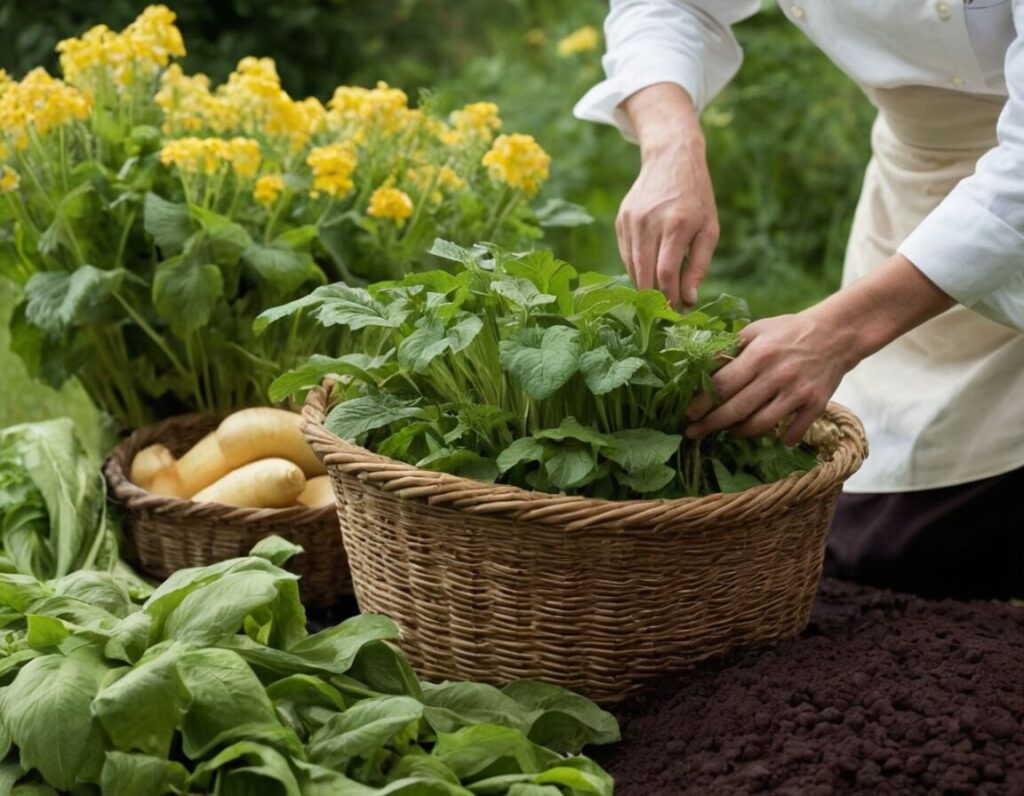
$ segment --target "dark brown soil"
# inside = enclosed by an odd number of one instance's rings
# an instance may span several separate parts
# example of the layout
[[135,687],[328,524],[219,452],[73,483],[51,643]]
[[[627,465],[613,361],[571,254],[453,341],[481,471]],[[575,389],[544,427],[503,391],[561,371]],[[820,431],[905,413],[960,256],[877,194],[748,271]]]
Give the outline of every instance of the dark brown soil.
[[801,638],[758,653],[747,653],[668,680],[618,710],[624,741],[596,756],[616,778],[618,796],[730,796],[750,793],[804,796],[851,793],[906,796],[960,794],[1022,796],[1024,792],[1024,608],[995,603],[935,602],[825,579],[810,625]]

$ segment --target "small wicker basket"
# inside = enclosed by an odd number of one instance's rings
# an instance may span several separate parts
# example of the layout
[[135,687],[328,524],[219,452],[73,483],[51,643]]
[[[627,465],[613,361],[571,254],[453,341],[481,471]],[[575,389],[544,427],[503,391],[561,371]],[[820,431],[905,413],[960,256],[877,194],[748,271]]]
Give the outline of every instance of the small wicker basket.
[[417,469],[341,440],[323,427],[329,397],[323,388],[312,390],[303,411],[307,439],[326,465],[333,482],[356,595],[361,610],[389,614],[402,628],[401,646],[422,676],[500,683],[527,677],[555,682],[610,704],[655,678],[732,649],[794,636],[806,626],[821,574],[825,539],[842,482],[858,468],[867,452],[863,428],[849,411],[832,403],[826,416],[838,427],[836,447],[815,470],[740,493],[674,500],[610,501],[540,493]]
[[182,568],[206,565],[229,558],[246,555],[259,540],[274,533],[303,547],[305,552],[288,561],[287,567],[300,576],[301,597],[308,608],[333,605],[342,595],[351,594],[351,582],[335,507],[267,509],[239,508],[151,494],[127,479],[135,453],[152,443],[163,443],[178,457],[215,427],[219,420],[211,415],[191,414],[173,417],[137,430],[114,449],[104,467],[110,498],[122,515],[126,555],[146,574],[163,579]]

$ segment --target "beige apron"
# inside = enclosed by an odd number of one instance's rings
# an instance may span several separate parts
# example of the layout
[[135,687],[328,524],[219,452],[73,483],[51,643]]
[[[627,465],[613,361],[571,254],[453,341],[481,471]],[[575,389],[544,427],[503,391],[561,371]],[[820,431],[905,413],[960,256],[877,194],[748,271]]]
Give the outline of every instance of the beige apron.
[[[1024,336],[959,305],[915,329],[858,365],[842,382],[835,399],[853,409],[865,422],[871,453],[864,466],[846,485],[847,492],[862,493],[911,491],[960,484],[1003,473],[1024,465]],[[996,145],[996,121],[1006,99],[924,87],[865,90],[879,112],[872,133],[873,158],[869,163],[849,242],[844,269],[843,285],[858,279],[890,258],[902,241],[960,180],[972,174],[978,157]]]

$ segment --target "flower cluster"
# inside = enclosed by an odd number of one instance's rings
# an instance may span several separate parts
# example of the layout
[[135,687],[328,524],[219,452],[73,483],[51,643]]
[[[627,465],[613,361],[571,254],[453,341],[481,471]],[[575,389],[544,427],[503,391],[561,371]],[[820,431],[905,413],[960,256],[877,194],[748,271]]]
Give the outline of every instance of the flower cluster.
[[388,183],[376,189],[372,194],[367,211],[368,215],[380,218],[391,218],[400,223],[413,214],[414,207],[412,199],[404,192]]
[[230,166],[234,173],[243,178],[252,177],[258,171],[261,160],[260,143],[252,139],[237,137],[228,140],[215,137],[205,138],[187,137],[168,141],[161,150],[161,161],[167,165],[174,165],[182,172],[188,174],[200,173],[212,175],[218,172],[222,166]]
[[77,120],[81,121],[88,118],[92,105],[89,97],[79,90],[50,75],[41,67],[31,70],[20,83],[8,81],[0,83],[0,130],[7,143],[20,150],[26,146],[32,133],[44,136],[51,130]]
[[482,164],[488,167],[494,179],[529,195],[535,194],[549,173],[550,157],[537,143],[532,136],[523,134],[500,135],[482,159]]
[[600,46],[600,33],[593,25],[586,25],[574,31],[559,41],[557,45],[557,52],[560,57],[567,58],[580,53],[597,51]]
[[348,141],[311,149],[306,161],[313,173],[313,190],[324,193],[332,197],[339,197],[347,194],[355,187],[352,177],[357,165],[355,149]]

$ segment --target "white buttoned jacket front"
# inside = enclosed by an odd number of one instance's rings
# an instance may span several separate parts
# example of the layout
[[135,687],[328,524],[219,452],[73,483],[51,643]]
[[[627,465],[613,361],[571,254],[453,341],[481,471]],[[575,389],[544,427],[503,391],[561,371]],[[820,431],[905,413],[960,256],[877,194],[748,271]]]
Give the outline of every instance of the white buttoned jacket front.
[[[779,3],[783,11],[825,54],[859,84],[869,87],[931,86],[1008,98],[997,126],[998,145],[980,159],[974,174],[961,182],[897,249],[943,290],[963,304],[1019,330],[1024,330],[1024,0],[798,0]],[[687,90],[700,110],[735,76],[743,57],[730,26],[760,10],[760,0],[614,0],[605,25],[607,52],[603,61],[607,79],[590,90],[575,107],[579,118],[616,125],[631,141],[635,137],[619,104],[636,91],[663,81],[678,84]]]

